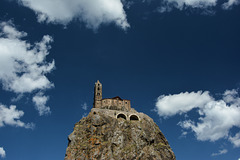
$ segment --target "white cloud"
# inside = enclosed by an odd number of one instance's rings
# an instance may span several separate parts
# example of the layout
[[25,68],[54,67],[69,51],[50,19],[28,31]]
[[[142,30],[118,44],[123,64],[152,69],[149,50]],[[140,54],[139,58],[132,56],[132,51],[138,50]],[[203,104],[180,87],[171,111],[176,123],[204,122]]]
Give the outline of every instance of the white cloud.
[[223,95],[223,99],[226,103],[230,103],[231,105],[231,103],[236,105],[240,104],[240,97],[239,99],[237,90],[233,89],[231,90],[226,90]]
[[238,133],[233,137],[230,136],[229,139],[230,142],[233,143],[234,147],[240,147],[240,132]]
[[212,96],[209,95],[209,92],[204,92],[198,91],[200,92],[182,93],[173,95],[165,96],[160,96],[156,104],[156,109],[159,115],[165,117],[173,116],[177,114],[185,113],[195,108],[198,110],[199,117],[198,121],[190,119],[179,122],[179,125],[184,129],[188,129],[192,130],[195,134],[197,139],[203,141],[209,140],[210,141],[215,141],[220,139],[225,138],[229,139],[234,145],[238,147],[238,140],[239,138],[237,134],[235,137],[230,137],[229,133],[231,128],[236,127],[240,128],[240,103],[238,95],[236,90],[228,90],[223,94],[223,98],[219,100],[215,100]]
[[27,124],[19,120],[24,114],[24,112],[16,109],[16,106],[12,105],[9,108],[5,106],[0,104],[0,127],[4,127],[2,126],[8,125],[18,127],[31,128],[31,129],[34,128],[34,124],[32,123],[27,123]]
[[24,94],[18,94],[17,97],[13,97],[11,100],[11,102],[16,102],[20,100],[22,97],[23,99]]
[[218,139],[227,137],[229,135],[229,131],[233,126],[237,126],[240,127],[240,108],[235,106],[227,106],[225,102],[223,101],[212,101],[208,103],[203,107],[204,108],[199,109],[199,113],[200,117],[198,123],[194,123],[193,121],[186,120],[184,121],[179,123],[181,127],[188,129],[192,129],[195,133],[198,140],[202,140],[203,141],[207,140],[214,141],[218,140]]
[[[85,103],[84,103],[81,105],[83,110],[85,110],[85,112],[88,108],[86,101]],[[86,111],[84,114],[83,112],[82,118],[86,117],[87,115]]]
[[54,60],[50,63],[46,63],[46,57],[49,53],[48,54],[48,49],[50,49],[49,43],[53,40],[49,35],[44,36],[41,42],[38,42],[33,45],[21,39],[27,35],[27,33],[17,31],[14,27],[14,25],[9,22],[2,22],[0,25],[0,31],[2,30],[0,37],[0,81],[2,82],[4,90],[12,91],[16,93],[23,93],[27,92],[29,93],[35,90],[40,89],[44,90],[53,87],[53,84],[49,81],[45,75],[53,70],[54,66]]
[[176,7],[181,9],[185,6],[183,5],[187,6],[190,6],[194,8],[205,8],[211,6],[215,6],[217,1],[218,0],[166,0],[170,3],[172,3],[176,4]]
[[208,94],[210,93],[206,92],[199,91],[197,92],[190,92],[192,93],[187,92],[178,94],[170,95],[167,96],[163,95],[158,98],[156,105],[158,113],[161,116],[167,117],[168,116],[172,116],[179,113],[185,113],[197,107],[201,107],[207,103],[208,102],[212,100],[212,97]]
[[0,147],[0,155],[3,159],[4,158],[6,157],[6,153],[3,147]]
[[50,108],[51,107],[46,106],[46,104],[49,98],[48,96],[44,96],[42,92],[41,92],[37,94],[33,97],[32,101],[35,103],[36,108],[39,112],[39,114],[40,116],[49,114],[51,113]]
[[[47,89],[51,88],[55,85],[47,79],[46,74],[51,73],[55,66],[55,61],[49,62],[46,61],[46,57],[49,53],[48,51],[50,47],[49,43],[53,41],[52,37],[48,35],[43,36],[43,41],[37,42],[33,45],[26,41],[21,39],[27,36],[27,33],[18,31],[12,23],[13,22],[2,22],[0,25],[0,82],[2,83],[3,89],[7,91],[11,91],[18,94],[17,98],[11,99],[14,101],[21,99],[24,93],[31,93],[34,91],[41,91],[41,93]],[[41,115],[50,111],[49,107],[46,107],[44,103],[40,104],[40,102],[36,100],[35,103],[37,108]],[[46,99],[46,96],[41,95],[43,99]]]
[[232,7],[233,5],[237,5],[240,4],[240,1],[238,0],[229,0],[222,5],[223,9],[228,9]]
[[[159,8],[158,11],[161,12],[167,12],[171,11],[173,7],[177,8],[181,10],[182,10],[188,7],[195,8],[208,9],[212,7],[214,7],[219,3],[223,3],[219,0],[164,0],[162,4]],[[239,4],[240,2],[239,0],[228,0],[228,1],[222,4],[223,9],[228,9],[235,5]]]
[[83,110],[87,110],[88,106],[87,107],[87,103],[85,103],[81,105]]
[[123,8],[123,4],[122,4],[121,0],[39,0],[41,1],[33,0],[15,0],[25,6],[33,10],[37,14],[39,23],[45,21],[55,23],[59,23],[64,25],[68,24],[71,20],[77,19],[85,23],[88,28],[96,29],[103,24],[114,23],[124,29],[128,29],[129,25],[127,21],[126,14]]
[[211,156],[216,156],[224,154],[225,154],[229,151],[227,149],[224,149],[220,150],[216,153],[212,153]]

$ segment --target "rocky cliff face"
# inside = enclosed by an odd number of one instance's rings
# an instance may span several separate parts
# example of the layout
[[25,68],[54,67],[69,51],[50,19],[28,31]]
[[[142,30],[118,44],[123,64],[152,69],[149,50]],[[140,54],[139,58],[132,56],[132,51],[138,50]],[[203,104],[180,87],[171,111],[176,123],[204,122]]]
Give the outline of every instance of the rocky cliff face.
[[66,153],[65,160],[91,160],[95,159],[106,160],[131,160],[135,159],[144,160],[176,160],[175,156],[168,143],[166,139],[162,133],[159,128],[153,121],[150,117],[141,113],[143,115],[141,119],[124,119],[124,117],[119,116],[113,117],[108,115],[108,113],[103,110],[100,112],[96,112],[93,108],[87,117],[85,117],[75,124],[74,131],[68,136],[69,142]]

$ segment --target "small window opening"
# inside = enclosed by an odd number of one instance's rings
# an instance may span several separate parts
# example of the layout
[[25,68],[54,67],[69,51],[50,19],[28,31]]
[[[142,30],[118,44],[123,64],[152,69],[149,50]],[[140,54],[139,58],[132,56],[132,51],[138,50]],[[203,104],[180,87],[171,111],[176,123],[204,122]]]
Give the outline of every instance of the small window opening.
[[138,116],[134,115],[131,115],[130,118],[130,120],[137,121],[139,120]]
[[117,118],[121,118],[126,120],[126,116],[123,114],[118,114]]

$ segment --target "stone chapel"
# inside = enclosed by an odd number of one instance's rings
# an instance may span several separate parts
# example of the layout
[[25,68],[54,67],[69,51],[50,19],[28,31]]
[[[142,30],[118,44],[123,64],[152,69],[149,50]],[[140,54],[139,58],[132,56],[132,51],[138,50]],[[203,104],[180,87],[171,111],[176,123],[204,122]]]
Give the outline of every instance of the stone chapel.
[[130,100],[126,100],[121,98],[118,96],[111,98],[102,98],[102,84],[101,84],[98,79],[96,83],[95,81],[94,92],[94,99],[93,108],[107,109],[114,110],[130,111],[131,109],[131,107]]

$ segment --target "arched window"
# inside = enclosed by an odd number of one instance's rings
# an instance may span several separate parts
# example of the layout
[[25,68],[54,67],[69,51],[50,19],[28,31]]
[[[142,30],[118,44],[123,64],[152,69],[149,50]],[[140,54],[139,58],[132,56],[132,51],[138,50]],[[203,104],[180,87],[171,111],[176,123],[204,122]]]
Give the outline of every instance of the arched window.
[[133,120],[134,121],[138,121],[139,120],[138,116],[134,115],[131,115],[130,118],[131,122]]
[[117,119],[120,118],[125,119],[126,121],[126,116],[125,115],[120,113],[120,114],[117,115]]

